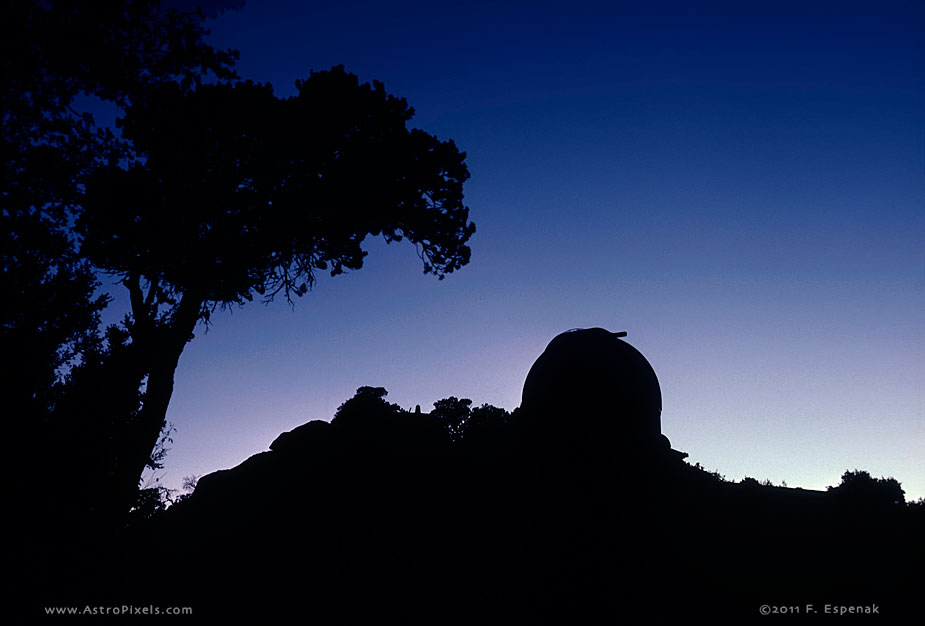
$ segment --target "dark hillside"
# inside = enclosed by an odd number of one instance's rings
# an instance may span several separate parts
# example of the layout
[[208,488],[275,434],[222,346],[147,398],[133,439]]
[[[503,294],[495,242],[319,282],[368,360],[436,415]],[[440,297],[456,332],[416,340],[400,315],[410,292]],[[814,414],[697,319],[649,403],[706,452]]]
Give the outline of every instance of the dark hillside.
[[[194,494],[143,526],[136,542],[170,547],[170,558],[153,557],[142,565],[117,561],[103,588],[144,605],[168,596],[172,605],[193,606],[195,623],[280,623],[284,617],[312,623],[551,624],[641,623],[676,618],[728,616],[740,622],[759,617],[763,605],[813,618],[844,605],[898,618],[913,615],[924,555],[922,507],[883,497],[890,485],[855,472],[837,489],[819,492],[762,485],[751,479],[733,484],[686,462],[659,431],[660,392],[648,362],[618,337],[595,329],[554,341],[527,379],[544,383],[525,390],[524,405],[512,414],[452,398],[438,403],[432,413],[408,412],[385,401],[385,389],[364,387],[341,407],[331,423],[315,421],[279,436],[269,448],[236,467],[202,477]],[[603,388],[585,387],[573,413],[565,397],[576,386],[565,376],[543,380],[567,360],[569,375],[585,381],[582,368],[611,369],[633,384],[599,377]],[[622,343],[582,363],[583,339]],[[607,364],[614,354],[628,356],[636,369],[627,377],[623,361]],[[578,357],[566,344],[577,337]]]

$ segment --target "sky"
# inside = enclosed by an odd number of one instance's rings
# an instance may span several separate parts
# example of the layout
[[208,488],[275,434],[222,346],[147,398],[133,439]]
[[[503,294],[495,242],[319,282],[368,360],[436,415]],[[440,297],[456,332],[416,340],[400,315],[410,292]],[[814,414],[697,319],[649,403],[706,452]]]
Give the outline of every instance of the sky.
[[476,227],[470,264],[441,281],[424,274],[413,245],[370,240],[364,269],[336,278],[323,277],[295,306],[256,303],[215,316],[207,331],[201,327],[181,358],[167,420],[176,428],[165,468],[155,475],[167,486],[179,487],[184,477],[231,467],[266,448],[278,434],[313,419],[327,419],[362,385],[386,387],[389,400],[408,409],[454,395],[514,410],[530,366],[557,333],[580,326],[624,331],[657,371],[663,394],[662,431],[690,460],[735,481],[747,476],[814,490],[837,484],[846,469],[899,479],[909,500],[925,497],[925,174],[923,120],[925,96],[925,5],[918,2],[503,2],[261,2],[209,19],[211,44],[239,50],[242,77],[273,84],[279,96],[293,94],[295,80],[341,63],[364,82],[377,80],[416,109],[411,125],[454,142],[467,153],[466,203]]

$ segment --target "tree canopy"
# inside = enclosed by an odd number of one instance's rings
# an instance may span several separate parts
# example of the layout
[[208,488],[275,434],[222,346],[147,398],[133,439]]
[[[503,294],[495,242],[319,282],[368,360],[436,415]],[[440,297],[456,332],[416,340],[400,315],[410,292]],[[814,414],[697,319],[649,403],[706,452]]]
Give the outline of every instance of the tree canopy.
[[170,304],[180,295],[190,293],[207,305],[243,303],[258,294],[269,299],[282,292],[287,298],[304,294],[314,282],[318,270],[337,274],[362,267],[364,255],[361,244],[367,235],[382,235],[388,242],[407,238],[417,246],[426,271],[442,277],[468,263],[470,251],[466,243],[475,229],[462,202],[462,184],[470,175],[454,143],[405,127],[413,112],[404,99],[387,94],[381,83],[360,85],[357,77],[338,67],[297,82],[298,96],[277,99],[269,85],[249,83],[202,85],[189,95],[174,84],[155,91],[147,100],[129,108],[120,126],[141,156],[127,167],[104,167],[91,179],[81,226],[87,255],[96,265],[131,282],[145,280],[154,288],[152,301]]
[[861,470],[844,471],[839,485],[827,489],[847,502],[860,506],[877,507],[891,507],[905,504],[905,493],[900,483],[894,478],[873,478],[869,472]]
[[0,157],[0,234],[3,268],[0,285],[4,297],[1,313],[5,384],[9,382],[8,404],[20,396],[32,399],[33,411],[14,401],[12,412],[21,422],[49,408],[48,394],[61,375],[61,369],[95,336],[106,297],[93,293],[100,286],[72,231],[73,220],[82,209],[85,176],[97,166],[120,158],[129,147],[110,130],[96,125],[92,115],[75,104],[79,97],[92,97],[125,107],[158,85],[167,83],[190,90],[208,74],[231,80],[235,53],[216,50],[203,41],[202,15],[162,7],[158,0],[102,0],[91,3],[22,1],[4,3],[0,19]]

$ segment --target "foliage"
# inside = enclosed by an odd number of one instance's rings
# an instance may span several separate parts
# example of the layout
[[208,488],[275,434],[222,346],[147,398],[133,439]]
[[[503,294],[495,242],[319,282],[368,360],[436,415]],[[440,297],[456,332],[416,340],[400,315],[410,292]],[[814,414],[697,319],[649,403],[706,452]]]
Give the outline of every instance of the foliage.
[[500,439],[503,429],[511,421],[511,414],[505,409],[486,404],[473,408],[471,399],[451,397],[434,402],[434,409],[429,415],[438,419],[452,441],[456,442],[465,441],[469,443],[478,442],[487,442]]
[[332,423],[340,427],[360,431],[377,432],[388,426],[388,418],[403,412],[400,406],[389,403],[384,399],[388,392],[384,387],[377,387],[363,386],[358,388],[355,395],[340,405],[336,411]]
[[418,246],[426,271],[441,277],[469,262],[469,248],[465,245],[474,230],[462,201],[462,184],[469,174],[454,144],[405,127],[413,112],[404,100],[387,94],[381,83],[360,86],[356,77],[339,67],[298,82],[298,96],[276,99],[269,85],[249,83],[203,85],[189,94],[175,85],[167,85],[129,109],[121,123],[123,134],[143,156],[124,168],[113,166],[99,170],[90,182],[88,200],[80,223],[88,257],[98,266],[122,278],[129,286],[144,280],[149,286],[150,306],[133,314],[154,316],[154,305],[172,306],[189,293],[202,303],[204,316],[217,305],[242,304],[257,294],[269,299],[282,292],[287,298],[303,295],[315,282],[317,270],[329,270],[332,276],[362,266],[365,253],[360,246],[366,235],[382,235],[388,242],[407,238]]
[[136,526],[147,520],[150,520],[167,508],[167,489],[161,485],[157,484],[158,485],[145,487],[139,490],[134,505],[130,508],[127,522],[128,526]]
[[472,410],[468,419],[465,424],[465,436],[470,437],[476,434],[487,434],[490,432],[498,430],[508,423],[512,418],[511,414],[505,409],[493,406],[486,403]]
[[[102,336],[86,343],[81,354],[81,362],[70,369],[63,381],[54,386],[54,411],[34,424],[43,447],[39,458],[45,485],[52,485],[65,475],[78,468],[86,482],[94,486],[92,502],[84,504],[92,507],[96,515],[116,517],[128,510],[135,498],[139,479],[131,473],[136,455],[141,454],[151,468],[156,468],[166,449],[170,432],[165,430],[157,448],[142,449],[139,440],[139,410],[142,400],[143,371],[127,331],[119,326],[111,325]],[[75,498],[86,498],[85,494],[75,494]],[[58,491],[56,497],[61,499],[65,495]]]
[[188,475],[183,478],[182,487],[183,492],[187,494],[191,494],[194,492],[200,477],[199,475]]
[[[712,471],[708,470],[698,462],[691,467],[695,469],[700,476],[707,478],[712,481],[720,483],[727,482],[724,476],[717,471]],[[755,479],[747,479],[751,481]]]
[[[9,463],[39,478],[28,498],[45,495],[60,502],[42,502],[62,510],[94,512],[134,499],[138,476],[129,490],[114,485],[138,446],[123,449],[138,415],[141,378],[135,366],[123,370],[129,349],[128,334],[99,333],[100,315],[109,297],[95,293],[100,285],[72,227],[83,205],[86,177],[97,167],[131,157],[131,147],[107,129],[96,126],[93,116],[82,108],[87,101],[102,100],[121,108],[140,100],[159,84],[172,83],[190,91],[209,74],[225,80],[233,78],[234,53],[216,51],[204,42],[201,14],[163,9],[157,0],[101,0],[91,3],[28,1],[4,3],[0,12],[0,156],[0,243],[2,255],[0,322],[1,390],[6,404],[4,427],[18,448]],[[94,488],[91,497],[60,485],[61,477],[77,468]],[[146,463],[153,460],[150,442],[140,457]]]
[[226,80],[234,76],[231,66],[238,56],[235,52],[216,50],[203,41],[207,32],[202,25],[203,14],[162,7],[160,0],[98,0],[92,3],[27,1],[3,3],[2,38],[5,46],[16,54],[3,54],[4,93],[15,105],[11,110],[17,119],[25,118],[41,125],[55,118],[48,113],[64,114],[76,95],[84,91],[124,106],[150,85],[170,81],[189,87],[199,84],[208,72]]
[[81,202],[82,178],[96,166],[123,158],[128,145],[118,142],[111,131],[95,126],[93,116],[75,104],[79,96],[104,100],[122,108],[145,97],[146,92],[164,83],[178,84],[188,91],[210,73],[222,79],[232,79],[235,53],[217,51],[204,43],[201,15],[173,10],[162,10],[157,0],[101,0],[91,3],[25,1],[4,3],[0,23],[0,40],[6,48],[0,58],[0,111],[0,153],[3,157],[0,172],[4,216],[38,212],[56,229],[65,230]]
[[839,485],[827,487],[829,492],[849,503],[864,507],[891,507],[905,504],[905,493],[900,484],[895,478],[874,478],[866,471],[858,470],[844,472]]
[[[37,213],[4,211],[0,219],[0,256],[3,268],[0,278],[0,352],[3,356],[0,389],[6,406],[5,415],[20,426],[46,417],[54,406],[53,389],[65,366],[90,343],[94,341],[100,313],[108,298],[92,295],[97,282],[88,266],[75,257],[66,236],[55,228],[49,219]],[[4,424],[8,428],[14,428],[16,424]]]
[[451,439],[455,441],[460,439],[463,435],[465,426],[471,415],[471,407],[472,401],[469,399],[460,399],[453,396],[445,399],[439,400],[434,403],[434,409],[431,413],[432,416],[437,418],[446,430]]

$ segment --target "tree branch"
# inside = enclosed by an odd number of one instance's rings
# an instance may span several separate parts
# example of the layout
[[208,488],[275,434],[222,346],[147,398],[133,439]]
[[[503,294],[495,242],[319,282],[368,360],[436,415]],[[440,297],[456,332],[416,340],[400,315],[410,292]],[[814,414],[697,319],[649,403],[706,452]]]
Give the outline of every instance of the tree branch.
[[149,306],[147,307],[142,289],[140,285],[140,280],[138,276],[134,274],[130,274],[121,281],[126,286],[129,291],[131,308],[136,324],[150,322]]
[[154,302],[159,284],[159,282],[156,278],[150,281],[148,296],[145,299],[144,304],[149,311],[154,304]]

